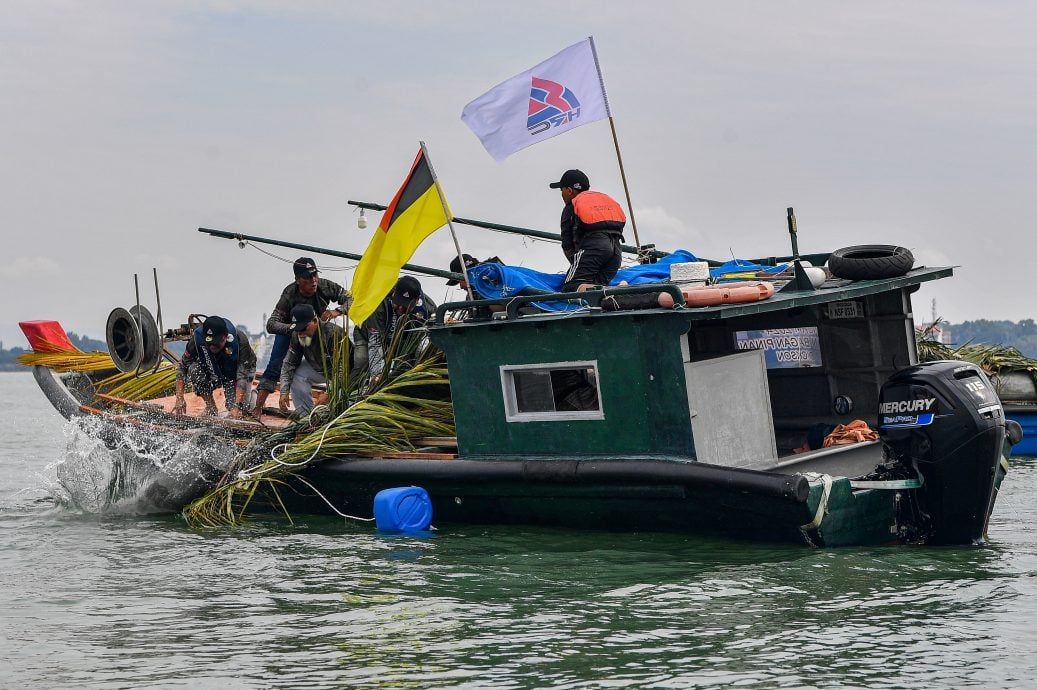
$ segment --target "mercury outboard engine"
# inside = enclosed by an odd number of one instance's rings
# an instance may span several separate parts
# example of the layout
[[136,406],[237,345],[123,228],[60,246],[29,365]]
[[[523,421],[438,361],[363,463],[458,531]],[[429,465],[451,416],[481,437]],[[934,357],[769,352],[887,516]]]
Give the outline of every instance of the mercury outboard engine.
[[879,407],[880,434],[886,447],[888,458],[915,470],[922,480],[922,486],[912,492],[917,502],[918,537],[930,544],[967,544],[983,542],[994,498],[996,479],[1005,439],[1005,418],[1001,404],[992,385],[982,370],[973,364],[959,361],[937,361],[906,368],[892,375],[881,388]]

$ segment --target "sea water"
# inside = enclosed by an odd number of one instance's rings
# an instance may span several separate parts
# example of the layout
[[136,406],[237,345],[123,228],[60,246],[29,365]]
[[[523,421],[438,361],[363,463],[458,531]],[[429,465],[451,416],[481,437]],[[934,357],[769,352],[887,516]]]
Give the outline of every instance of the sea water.
[[328,687],[455,688],[695,688],[869,687],[886,688],[1035,687],[1037,659],[1037,460],[1014,460],[993,517],[987,546],[967,548],[886,547],[818,550],[803,546],[765,546],[676,535],[498,527],[448,527],[422,538],[380,535],[370,525],[310,517],[291,525],[271,515],[234,529],[191,530],[176,516],[136,516],[120,498],[137,480],[130,470],[113,479],[113,460],[52,410],[27,373],[0,373],[0,688]]

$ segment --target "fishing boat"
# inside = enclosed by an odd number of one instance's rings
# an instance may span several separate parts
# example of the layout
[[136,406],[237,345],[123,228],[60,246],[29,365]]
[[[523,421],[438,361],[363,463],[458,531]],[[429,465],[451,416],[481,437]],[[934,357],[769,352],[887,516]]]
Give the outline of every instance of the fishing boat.
[[1025,355],[1014,347],[997,344],[983,344],[970,341],[958,346],[950,346],[933,337],[934,325],[940,322],[934,317],[931,325],[919,330],[917,336],[920,362],[947,359],[970,361],[983,368],[989,377],[1002,404],[1007,419],[1019,425],[1023,435],[1021,440],[1012,447],[1012,456],[1037,457],[1037,361]]
[[992,380],[1000,398],[1007,418],[1020,425],[1023,433],[1022,440],[1012,448],[1013,455],[1037,457],[1037,384],[1035,384],[1033,373],[1027,370],[1002,370],[993,376]]
[[[275,499],[249,496],[250,509],[272,506],[289,513],[371,514],[374,498],[381,490],[416,485],[426,490],[439,528],[453,524],[526,524],[609,530],[660,530],[826,546],[902,543],[971,544],[983,542],[1012,446],[1022,438],[1018,426],[1007,420],[993,385],[979,367],[961,361],[918,363],[910,296],[924,283],[952,276],[952,268],[915,267],[895,248],[898,266],[875,273],[872,259],[841,251],[800,257],[790,208],[793,255],[754,260],[756,297],[689,307],[691,288],[669,280],[567,293],[508,294],[441,305],[426,330],[431,343],[446,355],[455,436],[424,438],[400,452],[339,453],[317,444],[312,455],[279,475]],[[170,509],[242,469],[229,466],[231,456],[247,444],[292,431],[286,420],[231,421],[172,415],[170,399],[131,401],[97,393],[77,375],[56,376],[44,367],[36,367],[37,380],[57,409],[67,416],[90,415],[118,428],[135,427],[154,437],[178,435],[194,448],[193,485],[186,490],[167,477],[151,504]],[[156,332],[130,327],[113,350],[135,359],[136,349],[155,351]],[[470,269],[469,279],[493,283],[498,268]],[[554,303],[557,312],[526,308]],[[810,266],[840,268],[819,275]],[[849,262],[854,278],[839,277]]]

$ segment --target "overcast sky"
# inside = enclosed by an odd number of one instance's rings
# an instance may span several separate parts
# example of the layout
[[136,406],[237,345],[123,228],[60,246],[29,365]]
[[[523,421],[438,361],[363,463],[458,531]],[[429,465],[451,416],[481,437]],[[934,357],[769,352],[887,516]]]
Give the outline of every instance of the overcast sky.
[[[926,265],[955,265],[955,277],[926,286],[914,297],[916,314],[928,318],[932,298],[945,320],[1034,318],[1034,201],[1037,188],[1037,4],[1022,2],[442,2],[238,1],[60,2],[4,2],[0,37],[0,238],[0,337],[6,347],[23,344],[17,321],[54,318],[71,330],[103,339],[108,312],[134,304],[133,273],[141,274],[143,304],[155,307],[152,268],[158,268],[164,320],[179,323],[190,313],[219,313],[255,331],[293,274],[278,258],[196,232],[199,225],[362,253],[378,220],[360,232],[349,199],[388,203],[424,139],[455,215],[556,231],[561,199],[546,185],[572,166],[586,171],[593,187],[623,198],[609,124],[598,121],[526,149],[497,165],[459,118],[467,101],[589,35],[594,36],[615,119],[641,240],[719,260],[789,253],[785,208],[795,206],[804,253],[869,243],[904,244]],[[559,245],[458,226],[464,251],[548,271],[565,267]],[[412,262],[444,268],[454,249],[444,228],[420,247]],[[351,262],[315,255],[326,276],[349,286]],[[425,290],[439,302],[449,295],[442,279],[424,278]],[[270,247],[268,252],[291,261],[301,252]]]

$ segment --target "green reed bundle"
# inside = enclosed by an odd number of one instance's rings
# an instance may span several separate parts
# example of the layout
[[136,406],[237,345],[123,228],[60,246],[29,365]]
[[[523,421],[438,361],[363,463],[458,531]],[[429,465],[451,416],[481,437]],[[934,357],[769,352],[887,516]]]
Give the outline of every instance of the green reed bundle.
[[942,321],[938,320],[915,334],[919,361],[924,362],[940,360],[958,360],[970,362],[985,370],[989,375],[1010,371],[1028,371],[1037,378],[1037,360],[1027,357],[1014,347],[1002,345],[985,345],[968,342],[956,348],[934,340],[934,332]]
[[335,344],[332,373],[328,377],[328,401],[326,409],[316,408],[308,420],[282,432],[257,437],[235,461],[235,469],[209,493],[185,507],[183,514],[189,525],[207,527],[239,524],[257,492],[262,492],[276,502],[287,515],[278,491],[292,474],[315,463],[334,458],[348,461],[348,456],[414,450],[416,439],[429,436],[450,436],[454,434],[453,411],[449,396],[449,380],[443,354],[425,342],[424,331],[411,331],[405,337],[401,327],[385,352],[384,376],[371,377],[368,371],[349,371],[348,341]]

